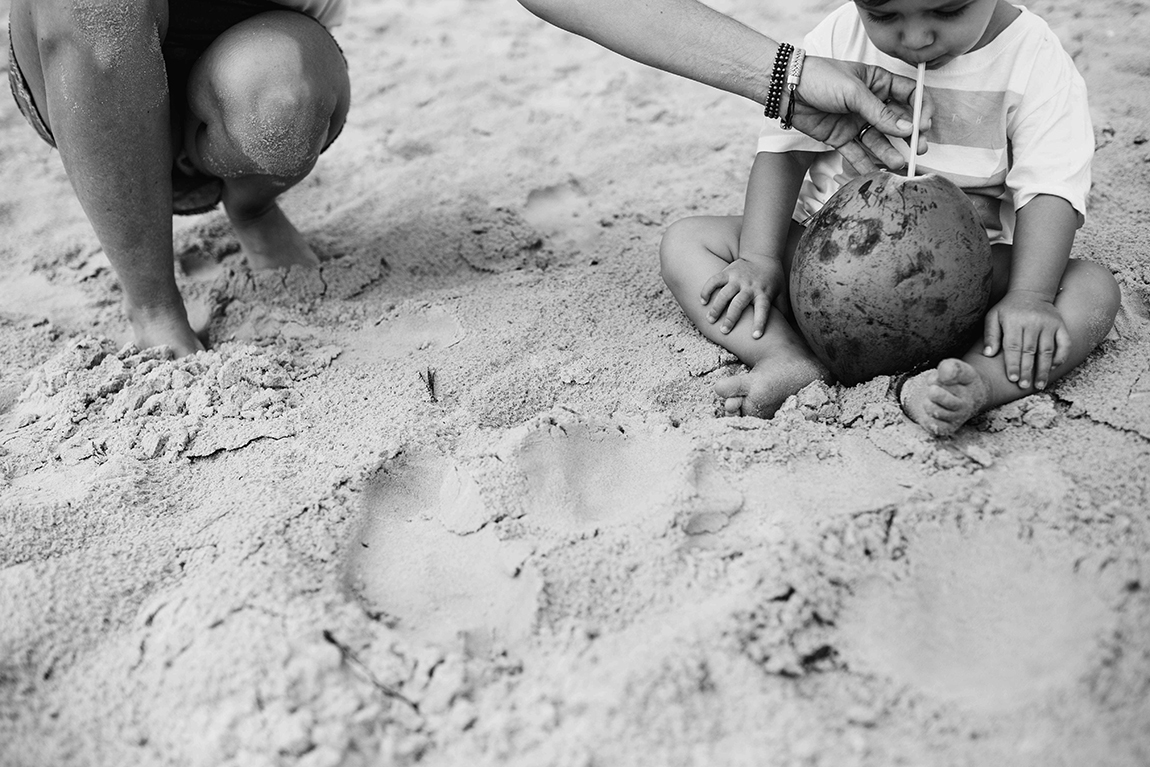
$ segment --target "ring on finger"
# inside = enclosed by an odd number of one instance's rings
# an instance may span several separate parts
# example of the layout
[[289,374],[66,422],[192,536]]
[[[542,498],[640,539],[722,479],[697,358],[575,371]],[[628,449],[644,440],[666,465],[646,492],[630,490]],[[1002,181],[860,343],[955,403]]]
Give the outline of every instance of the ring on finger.
[[874,126],[866,122],[863,126],[857,135],[855,140],[862,141],[866,133],[874,127]]

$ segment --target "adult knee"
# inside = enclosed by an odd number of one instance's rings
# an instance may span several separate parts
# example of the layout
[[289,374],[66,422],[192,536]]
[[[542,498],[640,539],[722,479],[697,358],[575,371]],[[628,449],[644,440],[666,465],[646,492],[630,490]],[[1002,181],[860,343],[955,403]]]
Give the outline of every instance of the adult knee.
[[290,179],[305,176],[346,115],[349,86],[345,67],[334,43],[317,24],[297,13],[273,12],[255,18],[271,17],[266,27],[252,20],[228,31],[198,61],[189,80],[189,108],[225,146],[215,147],[237,175],[258,174]]
[[100,72],[113,70],[123,60],[125,53],[146,46],[158,53],[158,44],[167,26],[167,5],[165,0],[149,0],[143,3],[132,0],[15,0],[12,7],[13,27],[21,26],[19,19],[30,22],[40,61],[46,66],[57,56],[78,53],[85,57],[85,65]]

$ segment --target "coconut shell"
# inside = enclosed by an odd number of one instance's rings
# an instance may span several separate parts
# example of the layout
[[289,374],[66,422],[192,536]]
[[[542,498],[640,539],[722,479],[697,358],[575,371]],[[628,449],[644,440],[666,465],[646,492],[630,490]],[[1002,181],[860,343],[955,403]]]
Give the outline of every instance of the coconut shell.
[[812,349],[842,383],[852,385],[882,374],[894,374],[940,360],[973,340],[988,307],[991,287],[991,251],[986,233],[970,200],[952,181],[933,173],[907,179],[881,170],[856,178],[843,186],[808,223],[793,258],[790,280],[791,303],[799,329]]

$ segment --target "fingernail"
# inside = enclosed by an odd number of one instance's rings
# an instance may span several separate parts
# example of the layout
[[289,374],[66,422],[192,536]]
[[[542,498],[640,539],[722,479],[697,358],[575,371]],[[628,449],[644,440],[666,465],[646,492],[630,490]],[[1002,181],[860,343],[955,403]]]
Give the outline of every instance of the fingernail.
[[1024,379],[1019,382],[1020,389],[1021,387],[1022,389],[1029,388],[1029,381],[1025,379]]
[[1046,382],[1044,381],[1040,381],[1036,383],[1036,388],[1040,390],[1043,390],[1046,386]]
[[911,131],[913,128],[913,123],[904,119],[900,119],[896,122],[896,126],[899,130],[906,131]]
[[753,338],[757,339],[761,337],[762,336],[762,332],[757,330],[753,332]]
[[1010,374],[1008,375],[1008,379],[1012,382],[1017,382],[1018,380],[1018,376],[1014,374]]
[[993,347],[989,346],[986,346],[983,351],[984,356],[993,356]]

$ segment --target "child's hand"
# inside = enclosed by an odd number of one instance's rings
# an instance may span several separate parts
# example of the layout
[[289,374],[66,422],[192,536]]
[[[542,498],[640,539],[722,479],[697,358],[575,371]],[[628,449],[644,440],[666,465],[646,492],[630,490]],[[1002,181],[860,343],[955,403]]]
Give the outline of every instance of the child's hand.
[[777,302],[781,311],[787,311],[789,300],[786,289],[782,265],[778,259],[770,258],[755,261],[739,258],[732,262],[720,272],[708,279],[701,290],[701,302],[710,306],[706,316],[709,323],[714,323],[723,317],[719,328],[722,333],[729,333],[747,307],[753,304],[754,317],[752,335],[755,339],[763,336],[772,302]]
[[1070,349],[1070,337],[1059,311],[1045,295],[1029,291],[1018,290],[1009,292],[987,315],[984,335],[985,347],[983,354],[993,357],[1002,349],[1007,378],[1024,389],[1030,388],[1032,372],[1036,389],[1045,389],[1051,368],[1064,364]]

